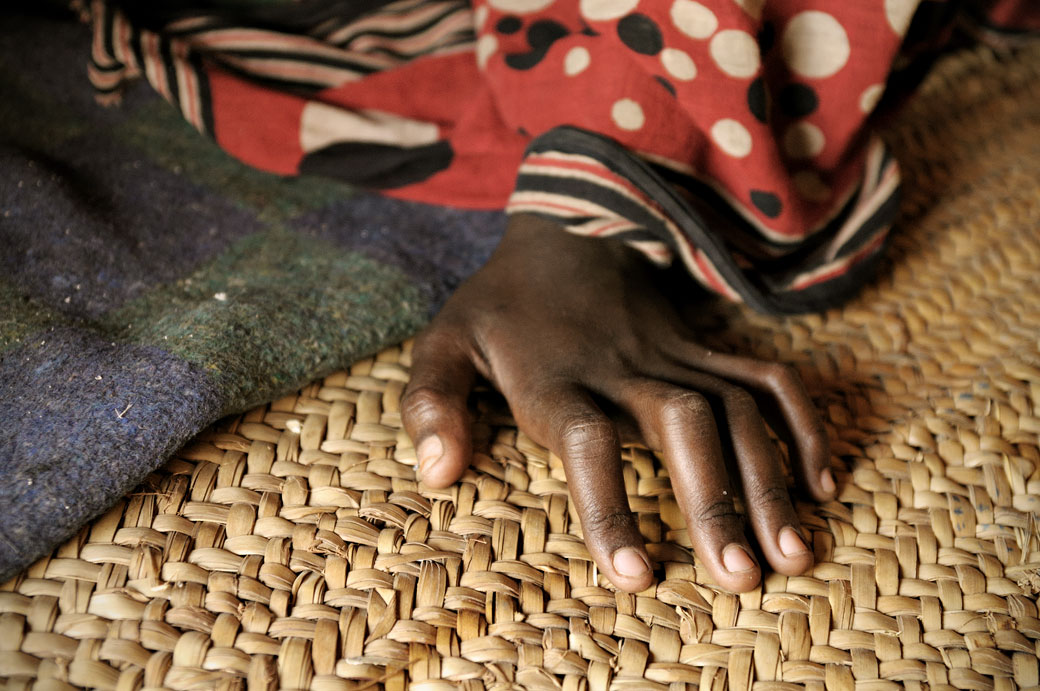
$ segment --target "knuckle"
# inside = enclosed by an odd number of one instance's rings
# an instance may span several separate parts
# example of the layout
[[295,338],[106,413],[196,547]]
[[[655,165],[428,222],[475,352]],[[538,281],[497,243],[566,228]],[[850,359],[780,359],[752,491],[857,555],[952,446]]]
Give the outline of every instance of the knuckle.
[[429,353],[441,351],[453,342],[452,333],[458,333],[458,329],[452,327],[450,319],[441,314],[424,330],[416,336],[413,348],[413,360],[422,358]]
[[696,392],[690,391],[683,391],[670,396],[660,404],[659,416],[663,428],[667,434],[692,434],[699,437],[714,435],[716,431],[714,415],[710,404],[704,396]]
[[663,420],[670,423],[685,424],[703,419],[712,415],[711,407],[705,396],[693,391],[682,391],[671,395],[662,402],[660,413]]
[[401,405],[401,411],[404,418],[409,419],[420,419],[434,415],[448,404],[449,398],[442,392],[430,386],[418,386],[413,388],[409,387],[402,398]]
[[635,531],[636,527],[635,519],[630,511],[622,510],[598,510],[592,506],[586,513],[582,522],[583,528],[591,534],[602,535],[612,534],[621,535]]
[[757,403],[749,392],[742,388],[734,386],[727,388],[723,394],[723,399],[726,410],[729,415],[740,415],[745,416],[756,415],[758,411]]
[[801,382],[800,377],[796,369],[792,366],[786,363],[770,363],[765,365],[764,380],[770,387],[775,390],[787,389],[793,386],[800,386]]
[[790,506],[790,495],[785,487],[774,485],[759,488],[753,493],[752,506],[765,507],[778,507],[786,509]]
[[698,508],[695,512],[694,517],[699,525],[716,526],[730,526],[741,523],[743,519],[742,515],[738,512],[732,500],[728,499],[724,499],[711,503]]
[[608,448],[613,449],[618,443],[617,433],[612,423],[606,418],[590,415],[584,415],[568,418],[560,423],[558,437],[561,441],[562,450],[565,458],[581,458]]

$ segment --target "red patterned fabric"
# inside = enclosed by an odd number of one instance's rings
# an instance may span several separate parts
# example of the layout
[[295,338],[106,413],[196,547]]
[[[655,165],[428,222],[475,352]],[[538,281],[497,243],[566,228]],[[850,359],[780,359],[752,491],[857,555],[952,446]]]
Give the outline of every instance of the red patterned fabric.
[[[164,4],[120,10],[96,0],[92,78],[100,90],[112,93],[127,77],[144,76],[196,126],[249,165],[282,174],[314,172],[383,190],[388,195],[433,203],[536,213],[555,219],[572,232],[621,238],[660,263],[680,260],[705,287],[765,311],[788,312],[827,307],[856,290],[881,252],[897,207],[898,165],[869,130],[879,105],[897,101],[894,73],[932,55],[921,47],[949,33],[966,2],[903,0],[840,3],[817,0],[417,0],[293,4],[251,10],[172,10]],[[1040,12],[1027,1],[988,3],[989,17],[1032,23]]]

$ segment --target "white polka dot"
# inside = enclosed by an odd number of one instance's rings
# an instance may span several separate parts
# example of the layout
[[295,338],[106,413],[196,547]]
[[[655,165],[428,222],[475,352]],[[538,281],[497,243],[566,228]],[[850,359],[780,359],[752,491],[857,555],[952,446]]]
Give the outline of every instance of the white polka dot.
[[862,93],[860,97],[859,104],[860,110],[865,113],[869,113],[873,111],[880,99],[884,91],[884,84],[875,84],[866,88]]
[[628,14],[638,5],[639,0],[581,0],[580,5],[581,14],[589,21],[605,21],[619,18]]
[[736,4],[742,8],[746,13],[754,19],[758,20],[761,18],[762,10],[765,0],[735,0]]
[[783,56],[789,67],[796,73],[804,77],[823,78],[833,75],[844,67],[850,56],[850,44],[845,31],[839,22],[828,13],[811,10],[800,13],[791,19],[784,30],[782,40]]
[[626,98],[616,101],[612,108],[611,115],[616,125],[622,129],[632,131],[640,129],[645,124],[645,117],[641,106],[633,100]]
[[564,70],[566,75],[573,76],[583,72],[589,65],[591,61],[590,53],[585,47],[577,46],[568,51],[564,59]]
[[483,26],[487,19],[489,14],[489,10],[487,5],[480,5],[474,12],[474,28],[479,31]]
[[783,137],[783,147],[788,156],[792,158],[810,158],[819,154],[824,148],[826,141],[823,132],[816,126],[807,122],[798,122],[788,128]]
[[542,10],[552,4],[555,0],[488,0],[488,4],[492,7],[503,12],[518,14],[526,14]]
[[695,64],[688,54],[681,50],[670,48],[666,48],[661,52],[660,57],[661,62],[666,71],[672,76],[679,80],[686,81],[692,80],[696,76],[697,72]]
[[752,146],[752,138],[747,129],[738,121],[731,119],[723,119],[716,122],[710,130],[711,136],[716,145],[728,155],[739,158],[743,158],[751,152]]
[[910,24],[919,4],[920,0],[885,0],[884,5],[886,17],[890,26],[897,35],[901,37],[905,34]]
[[676,27],[685,34],[695,39],[705,39],[711,36],[718,27],[718,20],[712,11],[700,3],[693,0],[675,0],[671,10],[671,18]]
[[738,30],[726,30],[718,32],[711,40],[709,46],[712,58],[723,72],[735,78],[747,78],[752,76],[758,71],[760,64],[759,46],[754,38],[746,32]]
[[485,34],[478,39],[476,46],[476,58],[478,66],[481,70],[485,68],[489,59],[498,47],[497,38],[492,34]]
[[832,193],[830,188],[824,183],[817,172],[812,170],[805,170],[795,174],[794,179],[795,187],[800,196],[810,201],[817,202],[821,202],[829,200]]

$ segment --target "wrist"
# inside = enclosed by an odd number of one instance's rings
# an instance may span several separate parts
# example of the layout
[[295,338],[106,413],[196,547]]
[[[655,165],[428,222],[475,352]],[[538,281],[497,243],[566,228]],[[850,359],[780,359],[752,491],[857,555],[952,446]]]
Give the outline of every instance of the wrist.
[[639,251],[616,239],[588,237],[570,232],[558,222],[531,213],[514,213],[510,217],[505,233],[489,263],[504,259],[512,262],[521,257],[553,269],[557,273],[564,270],[579,270],[590,265],[642,269],[653,265]]

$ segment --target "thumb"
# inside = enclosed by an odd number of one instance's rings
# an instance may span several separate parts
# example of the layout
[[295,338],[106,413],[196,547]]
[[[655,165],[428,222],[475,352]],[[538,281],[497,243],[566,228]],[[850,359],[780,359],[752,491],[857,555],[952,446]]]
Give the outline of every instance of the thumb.
[[424,484],[436,488],[445,487],[457,481],[472,460],[472,418],[466,403],[477,373],[467,354],[448,338],[440,337],[437,331],[428,331],[419,338],[413,352],[412,374],[402,399],[402,421],[406,431],[414,442],[419,463],[419,473]]

